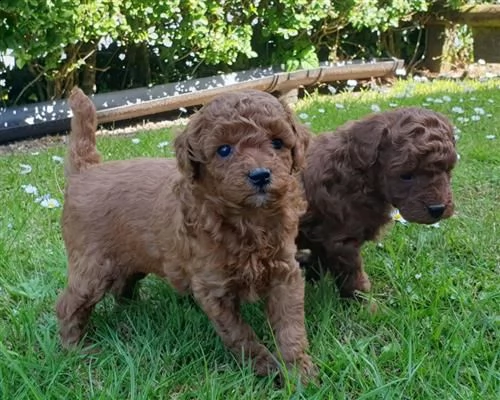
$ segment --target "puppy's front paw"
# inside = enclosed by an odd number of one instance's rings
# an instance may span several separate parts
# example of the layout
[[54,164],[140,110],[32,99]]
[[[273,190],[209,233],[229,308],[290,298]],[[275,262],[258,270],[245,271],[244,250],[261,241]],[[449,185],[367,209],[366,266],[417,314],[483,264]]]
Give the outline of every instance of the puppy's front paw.
[[354,289],[364,293],[366,293],[370,292],[371,288],[371,283],[368,276],[363,270],[355,279],[354,284]]
[[279,371],[279,365],[278,361],[268,349],[263,346],[260,352],[255,358],[254,356],[253,362],[254,368],[256,375],[261,376],[266,376],[271,375]]
[[301,382],[305,385],[311,382],[315,382],[319,372],[317,367],[312,361],[311,357],[305,353],[300,359],[297,366],[299,369],[300,376],[301,378]]
[[348,298],[357,298],[357,293],[369,293],[371,289],[371,283],[368,276],[364,271],[360,271],[355,274],[350,275],[338,281],[340,292],[341,297]]

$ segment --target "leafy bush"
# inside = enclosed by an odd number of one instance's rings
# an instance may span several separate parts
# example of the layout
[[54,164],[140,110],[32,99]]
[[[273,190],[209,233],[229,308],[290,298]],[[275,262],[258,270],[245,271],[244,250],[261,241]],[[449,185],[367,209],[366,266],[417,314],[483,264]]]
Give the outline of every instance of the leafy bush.
[[[420,28],[420,16],[441,7],[456,8],[468,2],[463,0],[430,1],[422,0],[160,0],[153,2],[146,0],[1,0],[0,5],[0,90],[3,86],[3,101],[7,104],[20,103],[62,97],[77,82],[88,92],[113,90],[150,84],[155,84],[225,71],[280,64],[289,70],[316,66],[320,60],[388,55],[411,57],[414,45],[422,36],[415,34]],[[1,54],[7,52],[15,58],[16,68],[10,69]]]

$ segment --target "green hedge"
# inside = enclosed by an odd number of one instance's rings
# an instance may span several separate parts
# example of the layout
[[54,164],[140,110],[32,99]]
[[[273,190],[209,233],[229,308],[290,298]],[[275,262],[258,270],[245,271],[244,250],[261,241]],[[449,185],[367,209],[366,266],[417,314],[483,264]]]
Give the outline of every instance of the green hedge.
[[[15,58],[16,69],[6,68],[0,57],[0,93],[4,104],[20,103],[63,97],[76,82],[88,92],[114,90],[130,87],[160,83],[231,70],[281,64],[289,70],[317,65],[319,60],[388,55],[407,55],[417,39],[411,34],[419,24],[419,18],[433,8],[462,6],[466,1],[384,0],[155,0],[0,0],[0,54],[9,51],[10,56]],[[4,63],[11,58],[3,57]]]

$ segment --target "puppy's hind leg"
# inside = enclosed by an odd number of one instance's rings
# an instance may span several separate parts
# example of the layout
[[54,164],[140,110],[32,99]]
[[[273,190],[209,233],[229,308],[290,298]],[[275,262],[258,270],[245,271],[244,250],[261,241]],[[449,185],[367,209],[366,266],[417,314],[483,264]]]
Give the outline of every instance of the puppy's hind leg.
[[331,271],[336,283],[342,297],[356,297],[356,291],[367,293],[371,290],[371,283],[363,267],[363,261],[360,252],[360,247],[353,243],[338,242],[331,245],[326,251],[325,259],[322,260]]
[[146,274],[141,272],[137,272],[130,275],[116,280],[110,290],[113,294],[116,300],[119,302],[136,299],[138,296],[138,282],[144,278]]
[[85,259],[70,263],[69,270],[68,284],[65,290],[59,297],[56,306],[56,312],[59,323],[59,332],[63,347],[68,348],[77,344],[83,335],[90,316],[96,304],[101,300],[112,284],[112,280],[108,279],[104,276],[96,276],[95,272],[100,270],[101,265],[85,265],[84,274],[78,274],[79,269],[74,267],[80,267]]

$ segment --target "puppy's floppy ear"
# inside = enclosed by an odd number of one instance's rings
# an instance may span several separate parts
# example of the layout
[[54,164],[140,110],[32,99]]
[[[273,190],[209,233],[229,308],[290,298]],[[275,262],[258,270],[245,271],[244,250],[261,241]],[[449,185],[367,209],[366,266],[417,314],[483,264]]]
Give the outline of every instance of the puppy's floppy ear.
[[350,135],[347,136],[348,142],[350,160],[355,169],[367,169],[374,165],[378,158],[380,145],[385,138],[389,135],[389,128],[384,120],[378,116],[372,116],[365,119],[349,123],[340,129],[350,131]]
[[199,155],[199,132],[201,128],[199,121],[198,115],[194,115],[186,127],[180,134],[176,136],[174,143],[175,152],[177,161],[177,165],[182,174],[187,177],[190,181],[194,181],[200,178],[201,166],[201,158]]
[[294,172],[299,172],[305,168],[306,153],[311,139],[311,134],[309,130],[302,124],[298,121],[289,107],[283,100],[280,100],[285,111],[287,118],[288,122],[292,128],[296,136],[296,141],[295,145],[292,150],[293,163],[292,170]]

